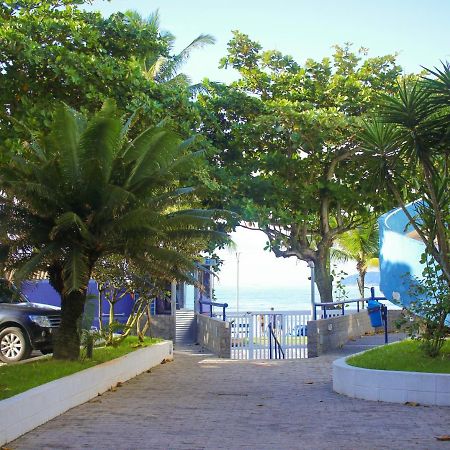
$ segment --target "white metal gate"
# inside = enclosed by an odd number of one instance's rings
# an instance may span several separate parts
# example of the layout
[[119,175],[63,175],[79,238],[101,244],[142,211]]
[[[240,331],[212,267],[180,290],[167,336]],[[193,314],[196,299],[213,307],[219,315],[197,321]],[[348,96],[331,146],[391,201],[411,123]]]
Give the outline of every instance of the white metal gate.
[[[307,322],[311,317],[310,311],[259,311],[261,312],[233,313],[227,313],[227,319],[231,324],[231,359],[269,359],[270,355],[270,325],[284,353],[284,357],[288,359],[307,358]],[[271,355],[275,358],[273,346]]]

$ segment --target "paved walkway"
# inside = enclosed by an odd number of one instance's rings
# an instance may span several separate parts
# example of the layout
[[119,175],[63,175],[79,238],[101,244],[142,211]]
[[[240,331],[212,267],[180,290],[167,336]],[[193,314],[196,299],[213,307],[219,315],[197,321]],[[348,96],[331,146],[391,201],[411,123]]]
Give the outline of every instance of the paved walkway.
[[[333,392],[331,385],[331,362],[340,354],[306,360],[262,361],[245,362],[216,359],[210,355],[197,354],[189,350],[175,353],[175,362],[162,365],[126,383],[115,392],[109,392],[79,407],[75,408],[9,444],[10,449],[142,449],[331,449],[450,449],[450,442],[438,442],[434,437],[450,433],[450,408],[412,406],[372,402],[347,398]],[[342,351],[351,354],[355,349],[347,348]]]

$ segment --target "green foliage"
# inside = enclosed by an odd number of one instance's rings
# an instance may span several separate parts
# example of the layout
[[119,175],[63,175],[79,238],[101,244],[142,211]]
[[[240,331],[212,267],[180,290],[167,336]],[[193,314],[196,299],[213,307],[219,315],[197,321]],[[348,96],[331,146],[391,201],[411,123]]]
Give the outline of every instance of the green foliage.
[[428,256],[425,253],[423,257],[426,266],[423,272],[423,279],[416,279],[412,289],[411,295],[416,296],[419,300],[411,304],[410,309],[413,313],[417,315],[418,319],[409,323],[408,331],[412,338],[419,340],[421,349],[430,357],[435,357],[439,355],[446,338],[450,334],[450,330],[445,322],[447,317],[450,313],[450,289],[447,282],[441,270],[432,257]]
[[208,83],[208,95],[199,96],[203,117],[202,131],[221,152],[211,158],[218,169],[216,175],[221,185],[221,199],[229,208],[240,212],[242,219],[253,224],[267,234],[270,248],[277,256],[299,258],[306,261],[314,261],[317,268],[316,277],[322,300],[328,301],[332,298],[329,258],[331,245],[339,235],[358,226],[367,216],[384,209],[389,202],[382,186],[372,190],[365,182],[369,174],[362,169],[362,155],[355,137],[363,115],[376,108],[376,99],[380,91],[392,93],[401,69],[395,64],[395,55],[373,58],[364,58],[364,50],[354,53],[348,45],[342,47],[336,46],[333,56],[319,61],[307,60],[302,66],[289,56],[275,51],[264,51],[259,44],[240,32],[236,32],[228,47],[228,55],[220,61],[223,67],[230,67],[239,71],[240,79],[229,86]]
[[180,68],[189,58],[192,51],[199,49],[207,45],[211,45],[215,43],[215,38],[207,34],[201,34],[194,39],[191,43],[177,54],[173,55],[168,54],[172,51],[175,44],[175,37],[169,32],[160,32],[160,20],[158,11],[152,13],[149,17],[145,19],[136,11],[126,11],[125,15],[130,24],[137,29],[153,29],[160,37],[164,43],[167,49],[165,54],[159,54],[152,50],[146,52],[139,60],[143,71],[146,77],[155,81],[175,85],[186,85],[190,82],[186,75],[179,73]]
[[94,331],[96,330],[91,330],[83,329],[81,333],[81,345],[87,359],[92,359],[93,357],[93,353],[94,347],[96,340],[100,338],[101,337],[98,332]]
[[[370,164],[378,167],[377,176],[383,179],[405,213],[418,236],[424,243],[426,248],[422,262],[426,264],[422,280],[416,285],[417,295],[426,296],[429,300],[415,304],[415,310],[423,319],[424,326],[420,331],[424,349],[430,355],[437,355],[447,332],[445,325],[445,318],[450,311],[450,191],[448,187],[449,174],[450,122],[450,63],[443,63],[442,67],[427,71],[426,76],[421,79],[406,80],[398,84],[396,95],[384,97],[377,117],[366,123],[360,139]],[[417,214],[412,216],[405,206],[411,197],[422,200],[417,207]]]
[[167,269],[164,277],[182,276],[185,269],[192,268],[189,255],[183,256],[176,251],[176,245],[183,247],[198,232],[200,239],[221,238],[213,229],[213,212],[190,209],[182,201],[196,201],[191,191],[181,189],[178,180],[196,155],[188,156],[189,148],[175,133],[161,127],[148,129],[131,141],[122,132],[121,122],[112,103],[105,103],[104,108],[90,120],[84,120],[65,107],[55,111],[55,126],[50,134],[35,142],[32,153],[26,156],[18,156],[2,166],[0,174],[3,191],[2,229],[5,234],[13,228],[17,235],[9,240],[12,260],[21,267],[20,277],[40,268],[44,269],[55,258],[64,260],[64,279],[66,292],[83,288],[94,263],[103,254],[130,254],[130,259],[137,258],[148,265],[158,261],[154,269],[162,273]]
[[358,272],[358,277],[357,282],[361,298],[365,298],[365,276],[369,267],[378,265],[378,258],[379,246],[377,221],[369,219],[367,222],[352,230],[345,232],[336,239],[336,247],[332,249],[331,255],[333,260],[343,262],[350,260],[356,261],[356,268]]
[[226,241],[226,235],[215,230],[215,217],[219,217],[218,212],[195,209],[197,200],[192,189],[185,189],[180,181],[200,156],[190,150],[192,140],[184,141],[174,132],[161,126],[145,130],[134,139],[130,139],[113,103],[109,101],[89,120],[66,107],[59,108],[55,113],[52,131],[36,141],[23,152],[0,166],[1,204],[0,234],[4,243],[9,245],[8,266],[17,269],[16,278],[23,278],[38,270],[49,271],[50,281],[62,296],[62,324],[58,333],[62,333],[78,319],[83,309],[81,305],[76,312],[67,313],[69,306],[65,300],[84,302],[88,282],[98,259],[114,256],[125,258],[142,272],[151,273],[153,277],[168,280],[186,280],[194,266],[193,260],[203,243]]
[[331,269],[331,274],[333,282],[333,288],[334,299],[337,301],[343,301],[348,299],[348,291],[346,287],[343,283],[344,278],[349,274],[342,270],[338,271],[336,266],[334,264]]
[[187,135],[196,122],[196,113],[189,100],[190,94],[185,83],[163,84],[148,78],[142,68],[140,61],[148,57],[174,59],[169,50],[174,41],[169,41],[153,23],[138,24],[122,13],[116,13],[104,19],[99,13],[82,11],[81,6],[84,2],[75,0],[10,1],[0,3],[0,81],[2,88],[0,92],[0,144],[5,149],[18,144],[22,138],[28,139],[27,129],[37,133],[47,132],[51,124],[51,103],[62,102],[83,113],[92,113],[100,108],[107,98],[114,98],[120,110],[128,114],[140,107],[141,129],[156,124],[165,119],[170,126],[182,133]]
[[[166,278],[156,278],[152,274],[142,270],[139,266],[122,257],[116,256],[111,256],[100,259],[94,269],[93,278],[97,281],[99,289],[99,299],[104,298],[109,302],[109,318],[106,327],[100,321],[99,330],[106,345],[117,345],[136,328],[137,335],[143,337],[150,324],[150,306],[157,296],[163,295],[164,290],[168,282]],[[115,319],[114,312],[116,304],[124,299],[127,294],[133,298],[133,305],[126,323],[119,324]],[[204,247],[204,243],[199,240],[196,254],[191,254],[194,259]],[[147,320],[142,328],[141,318],[146,315]],[[190,274],[183,274],[187,279]]]
[[447,99],[450,91],[450,65],[446,62],[441,69],[429,70],[427,78],[399,83],[396,96],[384,97],[378,116],[366,124],[359,138],[371,165],[380,167],[375,176],[382,177],[394,195],[399,205],[403,207],[412,196],[423,200],[423,205],[418,218],[409,217],[411,223],[426,245],[428,253],[432,255],[440,266],[450,283],[450,234],[450,196],[448,186],[450,109]]

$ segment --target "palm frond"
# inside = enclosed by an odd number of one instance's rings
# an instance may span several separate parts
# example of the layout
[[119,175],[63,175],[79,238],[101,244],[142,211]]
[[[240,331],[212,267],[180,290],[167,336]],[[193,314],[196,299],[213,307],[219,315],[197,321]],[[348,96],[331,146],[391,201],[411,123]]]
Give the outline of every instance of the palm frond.
[[409,82],[403,81],[398,86],[398,96],[383,96],[384,102],[382,113],[382,117],[387,123],[396,124],[408,129],[413,129],[429,116],[431,105],[429,99],[429,93],[424,89],[421,83],[417,82]]
[[369,120],[363,121],[363,128],[359,135],[363,150],[374,156],[380,156],[383,158],[387,158],[391,157],[397,153],[401,142],[401,138],[400,134],[393,124],[386,123],[376,118]]
[[126,163],[132,163],[141,158],[149,149],[153,145],[157,145],[160,139],[166,134],[167,134],[167,130],[162,127],[155,127],[151,128],[148,128],[139,135],[127,146],[123,150],[120,155],[121,159]]
[[190,164],[198,161],[202,152],[191,152],[191,146],[195,145],[195,137],[184,140],[164,125],[146,130],[129,144],[126,137],[135,117],[131,116],[124,126],[113,103],[106,102],[102,110],[86,122],[68,108],[61,108],[55,118],[55,131],[45,139],[40,153],[24,152],[23,156],[17,155],[0,167],[0,232],[3,244],[8,246],[9,267],[19,267],[18,276],[25,276],[36,269],[51,264],[63,267],[63,294],[84,290],[92,268],[98,258],[116,256],[120,258],[134,258],[145,266],[151,274],[165,279],[189,277],[189,272],[194,269],[194,258],[211,244],[228,242],[226,234],[217,231],[216,220],[226,214],[222,211],[208,211],[191,207],[200,203],[194,194],[196,187],[183,187],[182,181]]
[[95,239],[84,222],[76,213],[72,212],[66,212],[61,215],[55,219],[55,225],[50,231],[49,235],[50,239],[56,239],[60,235],[64,235],[68,232],[73,232],[78,235],[83,239],[90,243],[95,241]]
[[330,256],[331,260],[340,263],[344,263],[348,262],[351,258],[351,256],[346,252],[343,249],[335,247],[330,248]]
[[67,107],[61,106],[56,111],[54,115],[54,124],[52,132],[46,142],[46,146],[50,145],[54,147],[54,151],[59,151],[61,155],[60,164],[63,174],[70,184],[75,184],[78,180],[80,176],[79,155],[79,149],[80,133],[78,127],[78,123],[73,113]]
[[157,75],[157,79],[162,81],[167,82],[173,79],[178,73],[183,64],[187,61],[191,54],[194,50],[202,48],[208,45],[212,45],[217,41],[212,35],[206,34],[200,34],[187,46],[178,54],[172,57],[167,59],[161,66]]
[[82,249],[79,247],[74,247],[67,256],[65,261],[63,273],[66,290],[66,294],[76,291],[81,291],[87,288],[87,283],[89,280],[89,269],[86,256]]
[[118,150],[121,139],[122,126],[120,120],[115,115],[115,106],[106,104],[102,110],[90,121],[87,128],[80,139],[80,151],[82,160],[83,180],[87,187],[94,189],[101,184],[107,183],[110,177],[114,159]]
[[27,260],[20,265],[19,269],[14,272],[14,276],[15,280],[19,283],[28,277],[32,274],[39,270],[46,270],[46,263],[48,263],[48,259],[51,255],[54,259],[55,256],[59,255],[59,249],[56,243],[49,243],[49,244],[41,248],[34,251]]
[[[154,179],[160,177],[166,177],[169,181],[168,170],[179,151],[178,145],[180,140],[177,134],[164,129],[164,132],[156,134],[150,141],[146,141],[142,148],[143,152],[136,160],[130,172],[130,176],[124,185],[132,191],[139,189],[141,186],[151,184]],[[133,148],[135,152],[141,146]]]
[[447,107],[449,106],[450,102],[450,64],[447,60],[446,62],[442,62],[442,68],[426,69],[435,78],[426,77],[423,82],[426,89],[434,96],[431,100],[433,103]]
[[118,218],[107,228],[108,232],[115,233],[126,234],[135,231],[142,231],[151,232],[155,238],[160,235],[164,235],[164,229],[162,225],[163,219],[159,213],[146,207],[139,207],[128,212],[119,218]]

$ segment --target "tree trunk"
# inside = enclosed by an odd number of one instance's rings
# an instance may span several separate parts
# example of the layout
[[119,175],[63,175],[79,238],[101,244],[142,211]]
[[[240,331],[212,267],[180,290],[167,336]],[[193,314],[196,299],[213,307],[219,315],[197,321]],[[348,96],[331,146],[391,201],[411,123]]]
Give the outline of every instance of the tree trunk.
[[[360,295],[360,299],[365,297],[365,280],[366,270],[361,268],[360,266],[359,268],[357,263],[357,267],[359,274],[359,276],[357,280],[358,287]],[[361,303],[360,301],[360,307],[364,308],[365,305],[363,300]]]
[[359,263],[357,264],[357,268],[359,275],[357,281],[358,286],[361,299],[362,298],[364,298],[365,294],[365,279],[366,273],[367,271],[363,268],[360,267]]
[[61,295],[61,324],[58,330],[55,334],[53,342],[54,344],[54,350],[53,355],[55,359],[72,360],[78,360],[80,352],[80,341],[79,324],[83,314],[86,297],[86,290],[80,291],[74,291],[68,294]]
[[115,302],[113,301],[109,301],[108,299],[109,307],[109,315],[108,334],[108,338],[106,344],[110,346],[113,342],[114,338],[114,326],[113,326],[115,321],[114,318],[114,312]]
[[315,262],[314,272],[315,278],[315,282],[319,292],[321,302],[333,302],[332,279],[331,274],[330,274],[327,262],[326,260],[317,259]]

